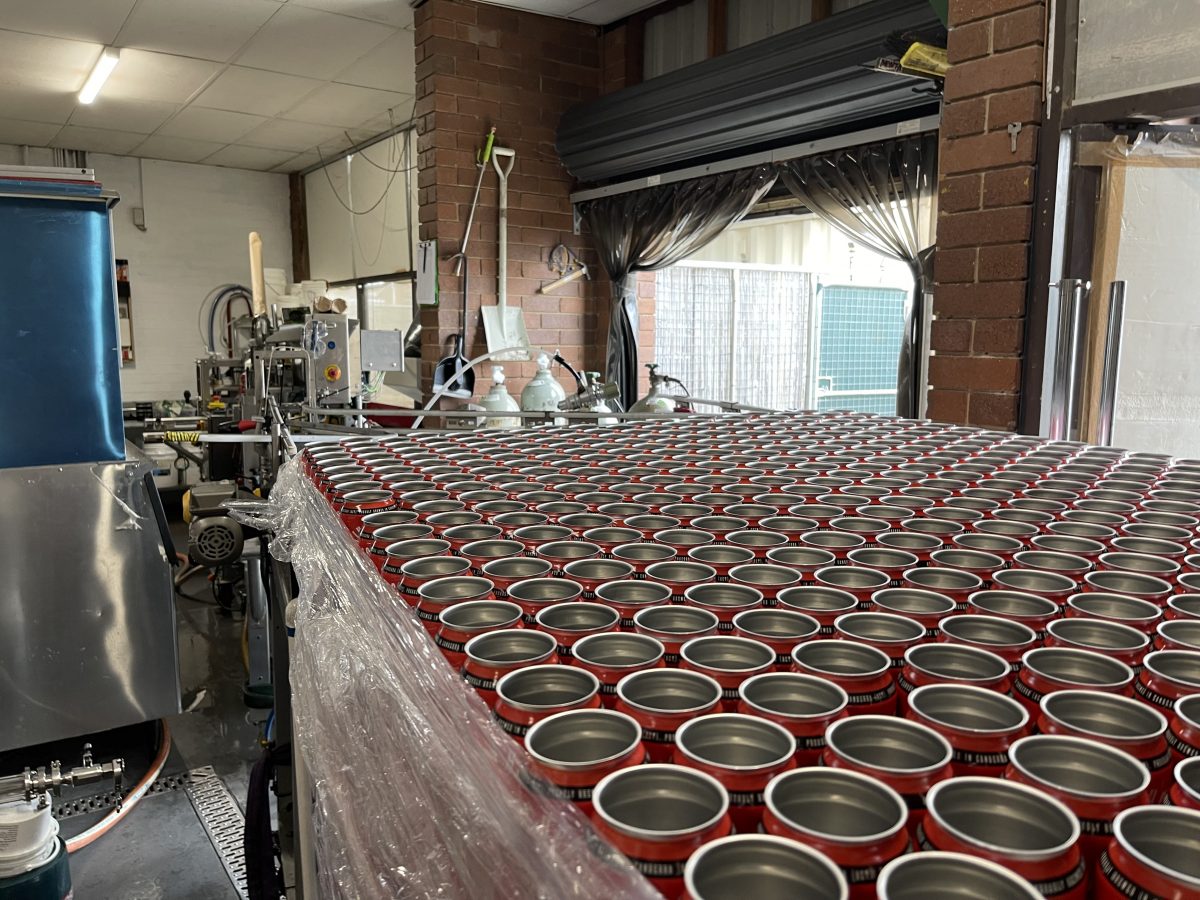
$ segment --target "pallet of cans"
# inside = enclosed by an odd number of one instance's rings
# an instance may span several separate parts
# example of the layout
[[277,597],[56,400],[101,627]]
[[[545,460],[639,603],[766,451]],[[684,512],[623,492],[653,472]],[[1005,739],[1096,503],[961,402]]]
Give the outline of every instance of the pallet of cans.
[[[689,418],[513,432],[427,433],[308,446],[280,483],[269,524],[285,534],[301,579],[352,580],[356,589],[327,587],[297,628],[322,640],[322,610],[370,607],[373,633],[356,637],[331,664],[353,698],[388,696],[384,710],[360,714],[357,727],[437,702],[444,722],[424,710],[418,728],[392,736],[395,756],[444,756],[447,772],[472,753],[486,757],[457,787],[496,793],[498,833],[476,832],[431,800],[426,816],[450,815],[445,840],[501,841],[492,872],[513,880],[483,889],[440,868],[445,896],[638,896],[647,882],[666,897],[957,898],[1200,898],[1200,461],[854,413]],[[545,854],[552,881],[533,887],[512,872],[512,854]],[[394,845],[360,866],[392,872],[413,862]],[[315,754],[339,754],[356,736],[333,732],[316,741]],[[371,787],[400,805],[411,782]],[[391,677],[369,684],[372,657],[386,660]],[[351,818],[357,793],[328,801]],[[305,735],[303,684],[297,686],[298,734]],[[477,747],[455,747],[460,734],[470,734]]]

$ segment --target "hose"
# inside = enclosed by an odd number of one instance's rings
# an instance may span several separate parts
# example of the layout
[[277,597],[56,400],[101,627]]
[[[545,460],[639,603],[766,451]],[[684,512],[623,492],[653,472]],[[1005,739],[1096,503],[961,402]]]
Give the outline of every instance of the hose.
[[171,748],[170,730],[165,720],[160,720],[162,731],[162,741],[158,752],[149,769],[124,799],[120,808],[114,810],[94,825],[65,842],[68,853],[73,853],[87,846],[105,834],[128,814],[141,800],[151,785],[161,773]]

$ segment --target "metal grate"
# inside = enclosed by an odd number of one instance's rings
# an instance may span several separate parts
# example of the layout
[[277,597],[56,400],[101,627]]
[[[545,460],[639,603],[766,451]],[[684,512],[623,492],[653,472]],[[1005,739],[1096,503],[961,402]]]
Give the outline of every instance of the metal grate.
[[853,409],[858,411],[894,414],[899,354],[904,327],[904,312],[909,293],[898,289],[849,285],[827,285],[821,291],[819,325],[818,410]]
[[243,900],[247,900],[248,892],[243,840],[244,826],[244,817],[239,806],[223,782],[210,766],[190,771],[184,788],[192,805],[235,889]]
[[[124,794],[110,790],[64,801],[53,808],[53,816],[59,820],[67,819],[96,812],[103,812],[116,807]],[[183,772],[166,775],[161,775],[148,788],[145,795],[147,797],[180,790],[192,773]]]

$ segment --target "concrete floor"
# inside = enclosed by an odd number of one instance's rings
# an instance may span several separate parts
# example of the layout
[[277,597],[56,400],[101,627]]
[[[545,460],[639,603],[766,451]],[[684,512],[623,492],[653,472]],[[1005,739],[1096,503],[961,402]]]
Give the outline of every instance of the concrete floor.
[[[215,606],[177,597],[180,675],[185,712],[168,720],[174,746],[163,770],[164,776],[211,765],[243,809],[250,767],[260,754],[259,738],[269,711],[248,709],[243,703],[241,687],[245,677],[241,654],[242,618],[222,615]],[[148,796],[108,834],[71,856],[72,876],[77,900],[120,898],[128,900],[220,900],[239,897],[184,791],[171,791]],[[63,836],[81,832],[100,816],[87,814],[62,821]],[[191,580],[184,588],[201,597],[209,594],[204,577]],[[187,546],[182,523],[172,524],[178,548]]]

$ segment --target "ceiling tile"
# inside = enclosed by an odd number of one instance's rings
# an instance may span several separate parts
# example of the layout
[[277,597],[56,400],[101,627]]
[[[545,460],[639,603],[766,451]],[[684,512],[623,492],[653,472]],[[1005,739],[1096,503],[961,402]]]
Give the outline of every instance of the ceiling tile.
[[106,129],[68,125],[62,128],[49,145],[56,147],[119,155],[127,155],[145,139],[146,135]]
[[340,134],[339,129],[335,127],[291,121],[283,119],[271,119],[241,138],[238,143],[251,146],[290,151],[294,153],[310,149],[320,143],[336,139]]
[[44,146],[60,131],[61,125],[8,119],[0,119],[0,144]]
[[139,157],[185,162],[198,162],[220,149],[223,145],[219,143],[157,135],[151,135],[133,151]]
[[407,119],[399,114],[403,111],[399,110],[393,115],[385,114],[373,117],[353,128],[347,130],[354,143],[360,143],[372,139],[397,126],[403,124]]
[[324,86],[288,110],[285,116],[293,120],[333,125],[345,128],[354,127],[394,107],[397,122],[403,122],[410,116],[413,99],[412,95],[354,86],[331,83]]
[[57,91],[34,85],[23,84],[19,86],[0,82],[0,119],[10,118],[31,121],[64,124],[68,119],[77,103],[76,92]]
[[158,133],[167,136],[216,142],[223,145],[234,142],[250,131],[266,121],[265,117],[235,112],[202,108],[193,105],[183,109],[160,129]]
[[116,39],[120,46],[160,51],[222,62],[228,61],[272,15],[279,11],[281,4],[273,0],[141,0]]
[[194,102],[198,105],[210,108],[237,111],[272,117],[277,115],[295,104],[323,83],[317,80],[255,69],[233,66],[224,71]]
[[380,24],[289,4],[279,11],[253,38],[238,58],[238,64],[273,71],[329,79],[393,34],[394,30]]
[[[80,90],[103,48],[98,44],[0,30],[0,87],[38,88],[74,95]],[[6,110],[0,109],[0,115],[6,114]]]
[[110,98],[102,94],[90,105],[77,105],[69,120],[70,124],[147,134],[154,131],[179,109],[179,105],[155,101]]
[[207,164],[266,171],[293,158],[291,151],[283,151],[238,145],[230,145],[216,152],[203,161]]
[[281,173],[289,173],[298,171],[306,168],[319,162],[319,158],[316,150],[311,150],[300,153],[294,156],[285,162],[273,168],[271,171]]
[[412,28],[414,23],[414,13],[410,4],[401,0],[290,0],[293,5],[319,9],[348,16],[380,22],[398,27]]
[[402,29],[337,75],[335,80],[342,83],[406,93],[415,93],[415,63],[414,32]]
[[154,100],[183,104],[221,68],[217,63],[167,54],[126,48],[121,54],[120,62],[104,86],[102,96],[112,98]]
[[0,0],[0,20],[6,29],[107,44],[112,43],[137,0],[87,0],[81,3],[77,0]]
[[206,109],[202,107],[190,106],[180,110],[178,114],[157,132],[175,138],[187,138],[193,140],[212,140],[219,144],[231,144],[267,120],[261,115],[248,115],[244,113],[231,113],[226,109]]

